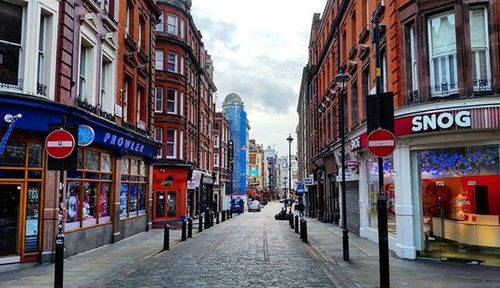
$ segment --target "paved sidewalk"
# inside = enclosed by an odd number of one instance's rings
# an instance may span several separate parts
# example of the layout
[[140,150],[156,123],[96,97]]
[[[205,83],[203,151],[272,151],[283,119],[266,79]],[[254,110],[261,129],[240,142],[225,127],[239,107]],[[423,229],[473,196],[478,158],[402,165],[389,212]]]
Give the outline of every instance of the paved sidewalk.
[[[112,277],[116,274],[133,268],[137,268],[144,260],[149,258],[162,251],[163,247],[163,229],[153,229],[147,232],[143,232],[125,239],[114,244],[110,244],[82,253],[66,258],[64,262],[64,287],[84,287],[89,283],[97,281],[101,281]],[[54,264],[16,264],[0,266],[0,287],[53,287],[54,279]],[[181,238],[181,230],[170,230],[170,248],[179,243]],[[196,236],[196,231],[197,225],[193,225],[193,236]]]
[[[322,261],[326,270],[333,274],[339,287],[379,287],[379,271],[378,244],[368,240],[349,233],[349,243],[350,261],[343,261],[342,244],[342,232],[341,228],[332,224],[320,222],[312,218],[306,218],[310,251],[311,255]],[[398,258],[394,253],[390,252],[390,281],[391,287],[464,287],[468,288],[475,287],[500,287],[500,267],[496,266],[472,265],[457,263],[444,262],[437,260],[418,259],[414,260],[406,260]]]

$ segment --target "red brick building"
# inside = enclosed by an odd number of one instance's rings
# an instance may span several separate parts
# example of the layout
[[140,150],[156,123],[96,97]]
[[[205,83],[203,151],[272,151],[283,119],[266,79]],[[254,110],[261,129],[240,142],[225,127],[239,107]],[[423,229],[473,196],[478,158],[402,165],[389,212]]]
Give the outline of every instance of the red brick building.
[[160,182],[155,184],[154,199],[155,212],[154,221],[160,223],[167,221],[176,221],[198,214],[211,204],[213,200],[213,132],[215,103],[214,99],[215,87],[213,80],[213,69],[211,59],[203,45],[201,33],[196,27],[190,12],[190,1],[157,1],[162,13],[160,17],[162,21],[156,27],[157,38],[156,45],[156,62],[155,115],[155,138],[164,145],[159,155],[154,173],[172,177],[171,173],[176,173],[175,183],[184,183],[179,185],[165,187],[160,180],[163,176],[158,178]]
[[[398,142],[394,153],[384,159],[384,191],[388,199],[389,247],[402,258],[414,258],[418,256],[465,258],[474,257],[483,261],[491,261],[491,251],[496,251],[500,244],[483,240],[497,237],[496,227],[489,226],[482,231],[482,238],[470,238],[480,226],[495,222],[499,216],[497,201],[500,191],[490,184],[499,177],[498,133],[500,129],[498,97],[500,79],[498,55],[499,27],[499,7],[497,1],[370,1],[327,1],[323,15],[315,14],[312,22],[308,65],[304,69],[298,112],[303,113],[299,119],[307,122],[298,133],[306,138],[306,147],[301,147],[303,174],[310,176],[307,213],[324,221],[338,223],[341,216],[347,218],[347,227],[351,232],[376,241],[378,236],[376,203],[378,195],[378,162],[366,149],[367,130],[366,115],[373,107],[366,104],[366,98],[376,93],[377,71],[375,56],[380,55],[380,93],[391,92],[394,109],[394,131]],[[444,209],[443,214],[436,213],[431,191],[434,187],[446,195],[445,201],[438,204]],[[349,76],[345,90],[341,91],[334,79],[341,69]],[[376,51],[374,16],[380,16],[380,50]],[[340,199],[342,169],[346,172],[346,199]],[[485,169],[476,169],[477,161],[483,157],[490,159],[483,163]],[[345,148],[345,160],[349,160],[349,168],[341,160],[341,145]],[[340,204],[346,202],[346,215],[340,215]],[[345,125],[341,126],[340,109],[345,112]],[[345,142],[341,143],[340,130],[345,130]],[[345,107],[339,107],[340,96]],[[474,248],[460,249],[464,244]]]

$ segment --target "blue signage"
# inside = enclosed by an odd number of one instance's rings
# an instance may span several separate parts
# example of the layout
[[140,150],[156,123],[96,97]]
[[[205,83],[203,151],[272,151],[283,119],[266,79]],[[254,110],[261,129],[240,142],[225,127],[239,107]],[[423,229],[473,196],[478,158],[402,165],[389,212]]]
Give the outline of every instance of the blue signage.
[[296,189],[296,193],[300,194],[305,192],[304,185],[302,184],[297,184],[295,191]]
[[78,128],[78,145],[84,147],[89,145],[94,141],[95,137],[95,133],[92,127],[91,127],[87,125],[79,125]]

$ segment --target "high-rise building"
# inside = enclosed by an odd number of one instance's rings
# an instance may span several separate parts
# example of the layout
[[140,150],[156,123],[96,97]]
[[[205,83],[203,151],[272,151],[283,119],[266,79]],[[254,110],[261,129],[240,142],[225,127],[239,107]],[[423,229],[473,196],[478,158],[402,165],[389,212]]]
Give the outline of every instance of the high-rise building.
[[234,169],[232,177],[232,198],[238,197],[246,201],[246,179],[248,134],[249,127],[246,113],[244,109],[244,104],[239,95],[235,93],[229,93],[226,97],[223,103],[223,112],[228,121],[230,130],[230,139],[234,141]]

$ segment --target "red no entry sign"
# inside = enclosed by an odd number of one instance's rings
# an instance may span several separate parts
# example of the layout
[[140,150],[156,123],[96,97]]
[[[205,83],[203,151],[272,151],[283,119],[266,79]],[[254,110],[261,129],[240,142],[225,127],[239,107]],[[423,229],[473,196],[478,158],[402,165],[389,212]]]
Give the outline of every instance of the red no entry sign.
[[371,154],[377,157],[384,157],[391,154],[394,150],[396,145],[396,139],[393,133],[387,130],[383,129],[378,129],[373,131],[368,135],[367,140],[367,148]]
[[65,157],[69,156],[75,147],[75,140],[72,134],[67,131],[63,129],[59,129],[52,132],[48,135],[45,141],[45,148],[48,154],[52,157],[58,159],[67,158]]

